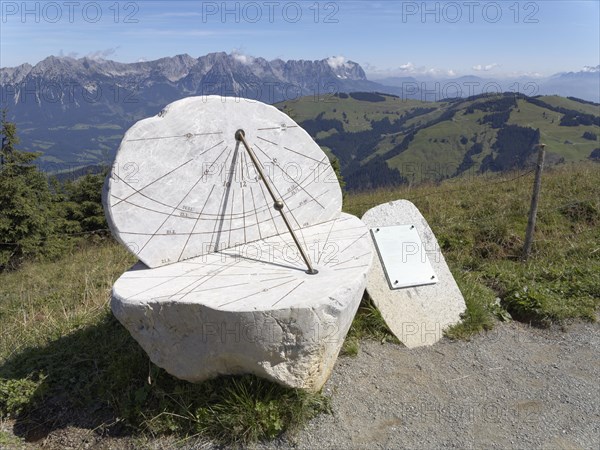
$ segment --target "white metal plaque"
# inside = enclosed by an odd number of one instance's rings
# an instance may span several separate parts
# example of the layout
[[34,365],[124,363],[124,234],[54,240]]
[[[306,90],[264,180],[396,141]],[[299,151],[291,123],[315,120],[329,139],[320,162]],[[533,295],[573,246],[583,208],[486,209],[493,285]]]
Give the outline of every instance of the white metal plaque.
[[425,248],[414,225],[401,225],[371,228],[371,233],[391,290],[396,289],[437,283],[438,279],[431,265]]

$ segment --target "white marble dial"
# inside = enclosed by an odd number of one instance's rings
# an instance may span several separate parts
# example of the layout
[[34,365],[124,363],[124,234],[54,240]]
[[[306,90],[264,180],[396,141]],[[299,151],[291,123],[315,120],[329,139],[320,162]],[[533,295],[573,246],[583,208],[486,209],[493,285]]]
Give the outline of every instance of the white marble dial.
[[285,204],[284,211],[295,231],[334,219],[340,216],[342,196],[338,181],[326,155],[305,131],[285,114],[274,107],[253,100],[215,96],[185,98],[170,104],[157,116],[139,121],[125,134],[104,190],[105,209],[112,234],[150,267],[159,267],[288,232],[244,147],[235,137],[236,130],[242,129],[276,194]]

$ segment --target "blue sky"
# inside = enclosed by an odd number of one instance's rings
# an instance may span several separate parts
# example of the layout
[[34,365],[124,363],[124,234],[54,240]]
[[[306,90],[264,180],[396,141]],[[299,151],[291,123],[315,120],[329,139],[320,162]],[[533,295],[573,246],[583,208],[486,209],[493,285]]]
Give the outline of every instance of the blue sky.
[[27,2],[2,0],[0,24],[0,67],[12,67],[26,62],[34,64],[49,55],[104,57],[124,62],[147,60],[184,53],[197,57],[211,52],[222,51],[274,59],[321,59],[333,56],[343,57],[360,63],[372,79],[383,76],[433,74],[437,76],[473,74],[484,76],[548,75],[563,71],[576,71],[600,64],[600,1],[457,1],[453,2],[391,1],[257,1],[253,2],[191,1],[123,1]]

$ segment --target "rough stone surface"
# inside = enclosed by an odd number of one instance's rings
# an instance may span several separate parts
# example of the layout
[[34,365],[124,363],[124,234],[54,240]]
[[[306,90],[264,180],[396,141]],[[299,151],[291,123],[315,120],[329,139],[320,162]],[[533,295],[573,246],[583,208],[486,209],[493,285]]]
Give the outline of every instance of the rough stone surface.
[[[423,245],[422,252],[426,253],[439,281],[435,284],[391,290],[376,251],[367,283],[367,291],[380,311],[390,329],[404,345],[410,348],[433,344],[441,339],[446,328],[460,321],[460,316],[466,309],[464,299],[449,269],[435,237],[425,219],[411,201],[399,200],[374,207],[363,215],[362,220],[369,227],[415,224]],[[371,237],[370,242],[374,245]]]
[[119,148],[111,173],[105,185],[103,199],[108,222],[114,236],[150,267],[162,266],[283,233],[286,228],[280,216],[273,209],[273,202],[244,148],[235,138],[236,130],[243,129],[249,144],[253,149],[278,197],[283,199],[293,228],[300,229],[336,218],[341,210],[342,196],[338,181],[326,155],[307,133],[285,114],[272,106],[246,99],[211,96],[186,98],[172,103],[156,116],[139,121],[127,131]]
[[291,387],[313,390],[320,389],[329,376],[362,297],[372,259],[372,249],[368,230],[358,218],[343,213],[338,219],[303,229],[300,235],[319,273],[315,275],[308,275],[289,234],[285,234],[162,267],[151,269],[139,262],[114,284],[111,305],[114,314],[146,351],[153,362],[178,378],[197,382],[222,374],[252,373]]

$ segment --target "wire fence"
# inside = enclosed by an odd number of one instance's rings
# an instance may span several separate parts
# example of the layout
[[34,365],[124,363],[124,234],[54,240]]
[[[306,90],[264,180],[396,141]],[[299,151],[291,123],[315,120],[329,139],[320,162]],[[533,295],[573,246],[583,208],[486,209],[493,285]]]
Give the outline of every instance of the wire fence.
[[[429,193],[416,196],[409,195],[411,201],[418,200],[429,197],[433,196],[453,194],[454,193],[471,191],[473,188],[457,188],[453,189],[442,189],[434,191]],[[509,179],[491,182],[483,186],[483,188],[488,188],[496,186],[496,185],[510,183],[525,177],[535,172],[535,168],[522,174],[516,176]],[[378,205],[374,202],[364,203],[358,203],[352,202],[352,206],[362,206],[373,207]]]

